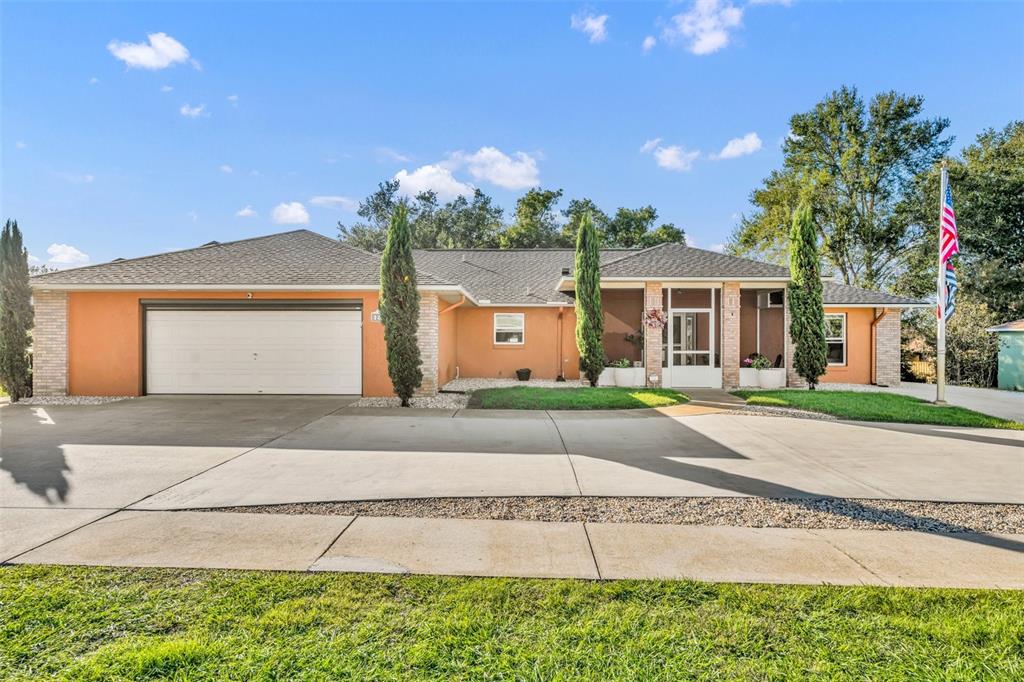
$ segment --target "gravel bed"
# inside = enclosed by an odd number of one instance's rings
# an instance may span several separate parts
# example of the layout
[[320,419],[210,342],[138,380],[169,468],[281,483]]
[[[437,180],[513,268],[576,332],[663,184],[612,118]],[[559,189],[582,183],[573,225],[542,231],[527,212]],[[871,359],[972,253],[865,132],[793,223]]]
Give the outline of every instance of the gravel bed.
[[[410,401],[412,408],[455,409],[461,409],[467,406],[469,396],[464,394],[453,394],[439,393],[438,395],[429,397],[413,397]],[[351,404],[352,407],[400,407],[400,399],[393,397],[364,397]]]
[[128,396],[38,396],[20,399],[16,404],[30,406],[63,406],[86,405],[98,405],[132,399],[134,397]]
[[568,380],[564,382],[559,382],[552,380],[534,379],[524,382],[509,378],[461,378],[450,381],[441,390],[450,391],[471,392],[476,390],[494,388],[503,388],[521,386],[526,386],[540,388],[578,388],[585,385],[578,380]]
[[281,514],[354,515],[395,517],[523,520],[555,522],[636,523],[819,529],[834,528],[925,531],[944,533],[984,532],[1024,533],[1024,505],[927,502],[822,498],[639,497],[478,497],[474,498],[436,498],[310,503],[206,509],[198,510]]
[[836,417],[828,414],[792,408],[768,406],[747,405],[741,408],[724,412],[726,414],[731,414],[753,416],[765,416],[784,417],[805,419],[835,421]]

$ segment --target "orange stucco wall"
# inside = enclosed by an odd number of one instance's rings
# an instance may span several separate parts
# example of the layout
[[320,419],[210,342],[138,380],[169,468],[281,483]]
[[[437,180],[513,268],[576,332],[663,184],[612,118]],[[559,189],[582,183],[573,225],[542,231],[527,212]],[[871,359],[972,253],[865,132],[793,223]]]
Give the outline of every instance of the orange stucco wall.
[[[559,366],[567,379],[579,378],[579,361],[574,338],[575,316],[572,307],[501,308],[464,306],[453,311],[456,315],[456,360],[460,377],[514,378],[516,369],[531,368],[533,378],[552,379],[559,374]],[[525,313],[524,345],[498,345],[493,343],[493,317],[495,313]],[[561,348],[557,341],[561,335]]]
[[839,308],[825,307],[825,313],[845,313],[847,317],[846,330],[846,366],[830,365],[821,380],[824,383],[833,382],[859,384],[869,384],[871,380],[871,325],[874,318],[874,308]]
[[[457,355],[457,313],[460,308],[452,308],[439,314],[438,325],[438,387],[442,387],[456,377]],[[448,306],[442,301],[441,310]]]
[[[69,292],[68,336],[69,391],[73,395],[138,395],[142,392],[143,373],[141,352],[143,335],[140,299],[245,299],[245,292],[156,291]],[[370,320],[370,315],[377,307],[377,292],[253,292],[254,299],[363,299],[363,394],[369,396],[384,396],[393,394],[387,371],[383,326]]]

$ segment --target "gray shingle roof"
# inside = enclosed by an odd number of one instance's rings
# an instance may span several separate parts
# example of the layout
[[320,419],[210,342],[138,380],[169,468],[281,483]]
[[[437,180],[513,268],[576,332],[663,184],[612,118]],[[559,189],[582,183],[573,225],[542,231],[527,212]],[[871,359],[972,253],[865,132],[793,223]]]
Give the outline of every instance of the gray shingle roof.
[[827,305],[845,304],[850,305],[877,305],[881,306],[890,305],[895,307],[924,305],[928,302],[865,289],[857,287],[826,281],[823,285],[823,302]]
[[[341,285],[377,287],[379,282],[379,256],[361,250],[308,230],[294,231],[90,266],[44,274],[33,278],[33,285],[42,288],[49,285],[238,285],[323,286]],[[428,285],[447,284],[443,280],[427,272],[418,272],[418,283]]]
[[[251,285],[301,287],[350,286],[376,288],[379,284],[379,256],[344,244],[305,229],[50,273],[32,277],[34,287],[61,286],[246,286]],[[461,286],[478,302],[487,301],[496,305],[546,304],[551,302],[572,303],[573,297],[557,289],[563,270],[573,268],[574,255],[572,249],[525,249],[519,250],[471,249],[463,250],[415,250],[418,282],[423,286]],[[602,251],[602,277],[678,277],[767,278],[788,279],[787,268],[675,244],[668,244],[646,249],[610,249]],[[828,282],[824,284],[825,304],[914,305],[923,302]]]
[[601,277],[656,277],[675,278],[698,277],[759,278],[771,278],[788,279],[789,273],[785,267],[677,244],[663,244],[638,251],[615,260],[602,267]]
[[[493,304],[543,304],[553,302],[571,303],[574,299],[557,288],[563,268],[573,268],[574,252],[570,249],[455,249],[451,250],[416,250],[414,255],[418,269],[423,269],[463,286],[477,300],[488,300]],[[631,249],[610,249],[602,251],[602,260],[613,260],[636,251]]]

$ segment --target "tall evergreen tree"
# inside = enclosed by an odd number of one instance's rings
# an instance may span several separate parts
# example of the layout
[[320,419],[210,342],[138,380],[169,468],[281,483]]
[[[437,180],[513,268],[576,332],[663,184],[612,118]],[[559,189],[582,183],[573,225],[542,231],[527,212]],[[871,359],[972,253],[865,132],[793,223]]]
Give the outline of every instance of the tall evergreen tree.
[[29,394],[31,389],[31,376],[27,350],[30,343],[30,331],[33,325],[33,316],[27,252],[23,245],[22,236],[16,221],[7,220],[0,235],[0,384],[14,402]]
[[576,340],[579,353],[581,370],[592,386],[596,385],[604,366],[603,331],[603,316],[600,287],[600,238],[589,214],[584,214],[581,219],[577,236],[575,258],[575,288]]
[[794,212],[789,238],[791,281],[788,292],[788,301],[791,319],[790,324],[790,334],[794,344],[794,370],[808,382],[810,390],[814,390],[819,378],[825,373],[827,366],[827,347],[817,237],[809,202],[805,198]]
[[381,260],[379,307],[384,328],[389,375],[395,392],[400,399],[402,407],[408,407],[410,398],[422,382],[421,357],[417,342],[418,319],[420,298],[417,289],[416,274],[412,251],[412,237],[407,208],[404,204],[398,204],[394,210]]

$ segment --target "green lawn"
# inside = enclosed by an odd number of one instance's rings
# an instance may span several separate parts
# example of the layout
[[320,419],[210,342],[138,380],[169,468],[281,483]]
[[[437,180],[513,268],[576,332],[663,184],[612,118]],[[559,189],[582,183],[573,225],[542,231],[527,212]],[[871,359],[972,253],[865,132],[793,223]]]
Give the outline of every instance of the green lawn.
[[669,389],[600,387],[562,388],[544,388],[524,386],[506,388],[484,389],[472,392],[469,403],[469,407],[489,409],[585,410],[598,409],[627,409],[671,406],[687,402],[688,398],[685,394]]
[[1024,674],[1024,592],[850,587],[744,585],[649,581],[608,582],[96,568],[5,567],[0,570],[0,677],[13,680],[62,679],[76,680],[475,679],[887,679],[1021,679]]
[[881,392],[831,391],[818,389],[814,391],[799,389],[765,390],[734,390],[733,394],[746,399],[748,405],[789,407],[825,413],[852,420],[927,424],[1024,430],[1024,424],[991,416],[954,406],[940,406],[914,397]]

